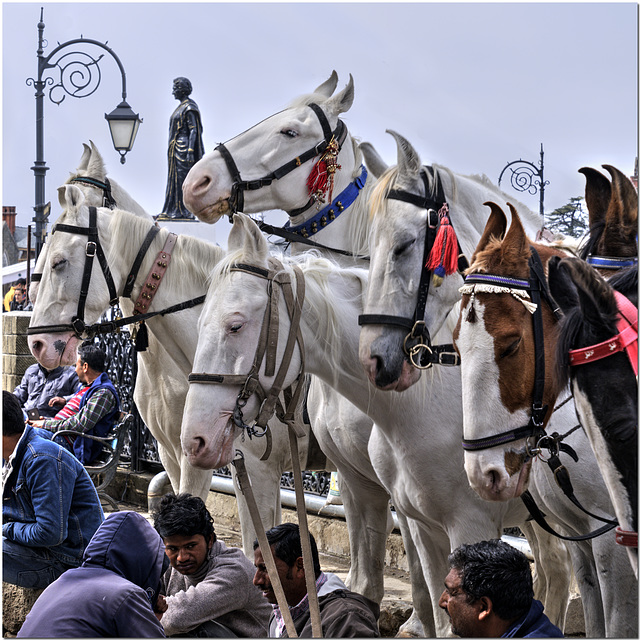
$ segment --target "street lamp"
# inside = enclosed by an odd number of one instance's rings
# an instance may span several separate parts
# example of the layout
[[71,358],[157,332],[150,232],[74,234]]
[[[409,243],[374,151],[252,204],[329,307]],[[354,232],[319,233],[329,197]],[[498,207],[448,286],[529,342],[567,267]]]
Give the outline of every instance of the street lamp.
[[[81,37],[59,44],[48,56],[44,56],[44,47],[48,44],[44,39],[43,7],[38,25],[38,48],[37,52],[38,68],[37,79],[29,78],[26,83],[35,87],[36,109],[36,159],[32,169],[35,176],[35,213],[36,259],[43,246],[50,203],[45,204],[45,178],[48,168],[44,159],[44,104],[45,88],[49,85],[48,98],[55,104],[61,104],[67,95],[76,98],[91,96],[97,89],[101,80],[101,73],[99,63],[104,54],[95,57],[81,49],[87,46],[100,48],[111,55],[119,67],[122,77],[122,102],[109,114],[104,114],[109,124],[114,146],[121,157],[120,161],[124,164],[126,153],[132,149],[141,119],[132,110],[126,101],[126,75],[120,59],[106,43]],[[43,78],[43,73],[55,69],[59,75],[57,82],[51,77]],[[73,51],[62,51],[75,45],[80,47]]]
[[500,186],[503,175],[507,169],[511,169],[511,186],[516,190],[522,192],[526,191],[534,196],[539,190],[540,195],[539,204],[539,212],[544,222],[544,199],[545,187],[550,183],[544,180],[544,157],[543,146],[541,142],[539,167],[536,167],[533,163],[521,159],[516,161],[511,162],[504,167],[498,179],[498,186]]

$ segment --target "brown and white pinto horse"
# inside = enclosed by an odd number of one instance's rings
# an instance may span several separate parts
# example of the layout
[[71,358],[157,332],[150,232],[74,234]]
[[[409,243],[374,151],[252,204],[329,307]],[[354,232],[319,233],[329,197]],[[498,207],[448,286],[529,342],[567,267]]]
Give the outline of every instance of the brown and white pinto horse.
[[578,417],[590,441],[613,503],[619,526],[616,531],[618,543],[626,546],[633,569],[638,575],[637,533],[638,483],[638,389],[637,384],[638,346],[638,273],[637,266],[628,268],[605,281],[595,270],[581,260],[552,258],[549,265],[549,284],[551,292],[564,314],[561,321],[556,362],[559,381],[564,384],[570,379]]
[[[507,217],[497,205],[491,204],[492,211],[467,273],[458,322],[454,334],[455,343],[461,357],[462,391],[464,425],[465,469],[471,485],[485,499],[502,501],[530,494],[547,517],[550,525],[564,536],[583,536],[595,530],[607,528],[598,518],[611,519],[614,510],[586,435],[577,427],[573,407],[568,403],[554,412],[554,427],[561,435],[544,432],[562,387],[554,374],[553,360],[557,339],[557,323],[553,301],[545,295],[547,265],[552,256],[567,257],[563,250],[529,241],[515,208],[510,205],[512,220],[507,233]],[[587,629],[601,628],[604,636],[637,637],[637,583],[625,551],[616,545],[613,530],[587,541],[579,540],[568,543],[582,597]],[[556,483],[567,471],[577,498],[591,513],[585,513],[566,497]],[[562,468],[554,472],[544,461],[554,453]],[[539,317],[544,330],[535,328]],[[553,450],[543,447],[546,442]]]

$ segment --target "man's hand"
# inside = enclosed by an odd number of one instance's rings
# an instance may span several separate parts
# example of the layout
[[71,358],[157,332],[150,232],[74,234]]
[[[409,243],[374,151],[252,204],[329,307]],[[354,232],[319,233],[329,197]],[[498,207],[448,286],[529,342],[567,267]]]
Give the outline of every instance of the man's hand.
[[64,406],[65,405],[67,401],[62,397],[57,396],[52,398],[51,398],[47,404],[51,407],[58,405]]
[[164,612],[166,612],[168,608],[165,597],[164,595],[159,595],[154,608],[154,612],[158,620],[160,621]]
[[44,420],[28,420],[27,423],[33,427],[44,428],[43,426]]

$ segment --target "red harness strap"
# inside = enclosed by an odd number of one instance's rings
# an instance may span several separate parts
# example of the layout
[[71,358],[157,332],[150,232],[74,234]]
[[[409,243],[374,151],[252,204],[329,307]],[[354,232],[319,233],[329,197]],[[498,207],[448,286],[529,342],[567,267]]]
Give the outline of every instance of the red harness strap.
[[625,531],[618,527],[615,529],[616,543],[623,546],[632,547],[638,547],[638,533],[631,531]]
[[628,356],[635,375],[638,376],[638,310],[624,295],[614,291],[619,311],[618,315],[617,326],[619,333],[610,339],[598,344],[588,347],[570,350],[569,353],[571,366],[583,364],[604,358],[614,353],[626,350]]
[[158,254],[154,263],[148,275],[134,306],[134,315],[140,314],[146,312],[150,306],[169,265],[171,258],[171,252],[177,240],[178,235],[170,233],[163,248]]

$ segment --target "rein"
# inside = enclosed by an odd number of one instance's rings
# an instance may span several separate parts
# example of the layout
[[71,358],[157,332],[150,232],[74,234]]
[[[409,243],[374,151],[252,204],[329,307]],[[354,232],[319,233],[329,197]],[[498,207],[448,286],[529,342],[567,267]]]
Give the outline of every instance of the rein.
[[[463,449],[467,451],[479,451],[523,439],[536,438],[535,447],[531,448],[527,441],[525,463],[534,457],[546,462],[553,473],[556,482],[570,501],[583,512],[593,518],[606,524],[595,531],[579,536],[565,536],[554,531],[528,491],[523,492],[521,498],[532,517],[544,530],[561,539],[571,541],[588,540],[603,534],[618,525],[618,521],[596,515],[584,508],[575,496],[568,471],[559,458],[560,451],[566,453],[577,463],[578,456],[572,447],[562,441],[581,426],[578,425],[562,436],[556,432],[548,435],[543,425],[549,407],[543,404],[545,366],[541,298],[545,300],[556,318],[560,318],[560,311],[550,293],[540,258],[534,247],[530,246],[531,255],[529,259],[530,279],[525,280],[478,273],[467,276],[460,292],[471,296],[471,306],[476,293],[508,293],[522,303],[532,316],[534,333],[535,367],[531,414],[528,424],[499,434],[478,439],[462,439]],[[550,453],[548,459],[541,456],[544,448]]]
[[[424,319],[430,283],[433,271],[427,266],[436,241],[437,231],[443,227],[442,218],[448,211],[444,192],[438,172],[431,167],[423,167],[420,174],[424,184],[426,197],[409,192],[391,189],[386,198],[403,201],[427,210],[427,218],[422,265],[416,306],[412,317],[378,314],[360,314],[357,321],[360,326],[371,324],[399,327],[410,330],[403,342],[404,353],[408,356],[413,366],[420,369],[427,369],[436,364],[447,366],[455,366],[460,364],[460,358],[452,344],[432,345],[431,338]],[[456,238],[458,253],[458,270],[461,272],[469,266]]]
[[[292,427],[299,438],[303,433],[295,421],[295,411],[299,403],[304,385],[304,346],[300,325],[305,293],[305,284],[302,272],[298,266],[293,267],[296,277],[296,293],[294,298],[291,276],[276,258],[269,257],[269,269],[242,263],[236,263],[230,267],[230,271],[244,272],[266,280],[269,301],[265,308],[262,326],[252,366],[247,374],[227,374],[191,373],[188,377],[189,383],[219,384],[241,385],[241,389],[237,397],[232,419],[235,426],[245,431],[250,438],[254,435],[258,437],[265,435],[268,421],[275,413],[281,421]],[[278,292],[281,288],[290,318],[290,328],[281,363],[276,375],[275,366],[277,352],[279,325]],[[282,406],[279,398],[291,361],[296,342],[300,348],[301,364],[294,390],[290,387],[284,390],[286,407]],[[245,424],[242,410],[250,397],[256,394],[261,404],[254,426]],[[259,380],[259,373],[264,359],[265,365],[265,377],[276,376],[270,390],[266,393]]]
[[[240,172],[230,152],[222,142],[213,149],[219,151],[233,180],[230,196],[227,200],[230,208],[229,218],[231,222],[235,213],[244,209],[244,191],[252,191],[271,185],[274,180],[278,180],[306,162],[323,153],[331,146],[335,146],[335,156],[340,150],[347,134],[347,128],[342,120],[338,120],[336,127],[332,132],[328,119],[320,107],[313,102],[309,106],[319,119],[325,138],[297,157],[261,178],[247,181],[242,179]],[[289,215],[296,215],[305,211],[316,201],[316,195],[312,194],[307,204],[301,208],[289,213]]]

